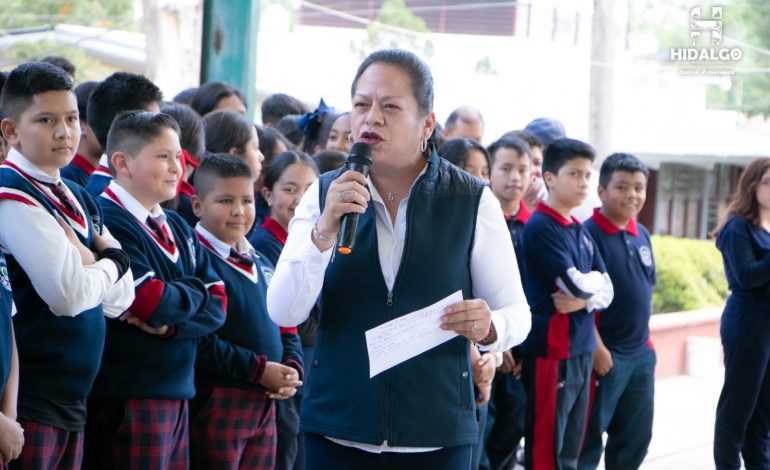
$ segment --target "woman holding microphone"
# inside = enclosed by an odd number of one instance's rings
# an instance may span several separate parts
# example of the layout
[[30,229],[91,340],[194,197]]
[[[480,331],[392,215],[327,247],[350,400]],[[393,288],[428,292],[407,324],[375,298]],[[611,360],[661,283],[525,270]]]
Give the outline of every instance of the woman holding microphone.
[[[512,245],[499,204],[485,184],[438,157],[431,139],[436,120],[433,111],[433,83],[429,67],[415,55],[404,50],[383,50],[372,53],[361,63],[351,86],[353,140],[371,145],[373,162],[368,176],[344,168],[324,175],[310,187],[297,208],[289,229],[289,236],[268,291],[268,306],[272,319],[281,326],[297,325],[306,318],[319,295],[321,305],[316,351],[306,362],[309,376],[301,413],[301,428],[306,434],[306,464],[308,469],[407,468],[470,469],[471,448],[479,436],[474,399],[469,340],[493,351],[504,351],[524,340],[530,328],[530,313],[523,291]],[[370,378],[365,331],[434,303],[461,289],[464,300],[446,308],[440,328],[454,331],[461,335]],[[343,214],[359,213],[354,251],[332,257]]]

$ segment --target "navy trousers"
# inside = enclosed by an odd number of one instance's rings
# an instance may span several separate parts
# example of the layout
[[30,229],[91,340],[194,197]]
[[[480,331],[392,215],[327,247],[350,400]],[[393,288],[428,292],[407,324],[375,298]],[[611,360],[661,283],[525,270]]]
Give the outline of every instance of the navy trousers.
[[469,470],[471,466],[471,445],[442,448],[436,451],[412,453],[401,453],[387,452],[378,454],[368,452],[355,448],[337,444],[322,436],[305,432],[306,470],[426,470],[430,469],[453,470]]
[[576,470],[588,415],[589,390],[592,365],[592,353],[585,353],[563,360],[553,360],[544,358],[524,356],[523,376],[527,390],[527,407],[525,427],[525,468],[537,470],[553,469],[558,470]]
[[603,448],[603,433],[609,433],[605,453],[605,469],[610,470],[631,470],[638,469],[646,456],[652,435],[654,400],[654,371],[656,363],[656,353],[651,349],[642,356],[628,359],[617,358],[613,353],[613,368],[603,377],[594,378],[596,386],[594,391],[584,445],[580,455],[578,469],[583,470],[595,470],[599,463]]
[[757,309],[731,296],[722,315],[720,330],[725,358],[725,380],[718,403],[715,424],[714,457],[717,469],[739,469],[741,455],[747,470],[770,468],[770,311]]
[[526,403],[526,392],[522,380],[518,379],[512,374],[497,372],[492,385],[492,397],[490,401],[486,429],[485,447],[487,459],[487,468],[493,470],[500,470],[512,468],[524,432]]

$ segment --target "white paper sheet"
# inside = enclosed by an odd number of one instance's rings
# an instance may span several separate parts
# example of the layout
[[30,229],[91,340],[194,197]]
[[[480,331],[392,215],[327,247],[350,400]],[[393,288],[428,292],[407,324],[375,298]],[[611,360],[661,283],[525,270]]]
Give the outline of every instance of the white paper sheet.
[[365,332],[370,368],[370,378],[451,339],[458,335],[455,331],[440,330],[441,319],[443,308],[463,300],[462,291],[458,291],[430,306],[402,316]]

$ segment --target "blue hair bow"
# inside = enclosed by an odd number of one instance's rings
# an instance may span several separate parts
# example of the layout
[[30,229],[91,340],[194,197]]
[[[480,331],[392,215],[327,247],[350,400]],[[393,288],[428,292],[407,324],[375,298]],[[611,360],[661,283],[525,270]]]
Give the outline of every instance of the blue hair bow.
[[297,120],[297,127],[303,131],[303,133],[307,139],[314,139],[318,132],[325,116],[334,111],[334,108],[327,106],[321,97],[318,107],[313,112],[305,114]]

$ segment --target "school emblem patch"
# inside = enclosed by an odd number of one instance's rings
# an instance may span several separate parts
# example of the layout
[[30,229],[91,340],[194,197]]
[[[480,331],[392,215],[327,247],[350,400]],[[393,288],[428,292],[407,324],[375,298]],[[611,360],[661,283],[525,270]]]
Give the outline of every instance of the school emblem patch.
[[268,267],[262,267],[261,270],[264,277],[267,285],[269,286],[271,282],[274,273],[273,269],[272,269]]
[[652,254],[650,248],[646,246],[643,246],[638,249],[640,259],[643,264],[648,267],[652,267],[653,261]]

